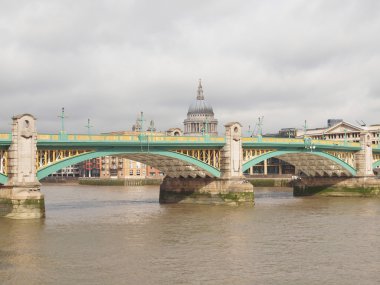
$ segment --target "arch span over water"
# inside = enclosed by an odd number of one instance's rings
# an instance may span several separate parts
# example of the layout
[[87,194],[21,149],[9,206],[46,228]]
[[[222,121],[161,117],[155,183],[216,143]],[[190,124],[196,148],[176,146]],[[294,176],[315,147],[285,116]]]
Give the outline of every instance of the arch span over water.
[[[349,175],[356,176],[356,169],[347,163],[330,154],[324,152],[316,151],[315,152],[296,150],[283,150],[279,151],[275,151],[266,153],[252,159],[243,164],[243,173],[251,167],[265,160],[273,157],[280,158],[286,158],[282,160],[289,162],[289,163],[295,165],[290,161],[295,160],[299,160],[302,155],[305,159],[309,158],[311,160],[316,157],[320,157],[321,159],[316,160],[317,162],[310,166],[311,170],[316,172],[320,174],[324,171],[328,173],[329,172],[335,172],[342,171]],[[305,165],[303,170],[301,164],[300,170],[306,173],[308,173],[307,167]],[[330,167],[327,162],[331,163]]]
[[152,166],[165,172],[169,176],[174,175],[183,176],[187,175],[192,176],[196,175],[203,176],[207,175],[211,177],[220,177],[220,171],[217,169],[199,160],[189,156],[175,152],[163,150],[150,150],[148,153],[140,150],[130,150],[116,149],[96,151],[85,153],[58,161],[38,170],[37,175],[38,181],[57,171],[65,167],[95,158],[106,156],[124,156],[133,160],[136,160]]
[[3,185],[7,182],[8,178],[7,176],[1,173],[0,174],[0,184],[4,184]]
[[380,159],[378,162],[377,160],[374,164],[373,162],[373,167],[372,168],[374,169],[378,167],[380,167]]

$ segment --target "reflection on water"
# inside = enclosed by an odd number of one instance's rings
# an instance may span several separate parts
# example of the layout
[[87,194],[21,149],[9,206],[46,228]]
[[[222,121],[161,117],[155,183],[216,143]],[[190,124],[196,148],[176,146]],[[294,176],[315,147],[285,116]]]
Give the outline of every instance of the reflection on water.
[[45,196],[47,218],[43,220],[19,220],[0,219],[0,284],[379,284],[380,245],[380,199],[311,197],[294,199],[290,188],[255,188],[256,204],[254,208],[219,206],[189,205],[159,205],[158,200],[158,187],[126,187],[58,186],[42,186]]

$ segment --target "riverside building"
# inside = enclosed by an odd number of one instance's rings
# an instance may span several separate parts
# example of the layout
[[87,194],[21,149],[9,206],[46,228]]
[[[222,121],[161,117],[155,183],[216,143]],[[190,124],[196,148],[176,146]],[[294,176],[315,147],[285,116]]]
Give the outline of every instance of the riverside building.
[[379,145],[380,124],[357,126],[347,122],[340,119],[339,120],[333,119],[328,119],[328,126],[323,128],[307,129],[306,131],[302,130],[298,130],[297,134],[297,138],[309,137],[313,139],[320,140],[333,140],[351,142],[360,142],[360,133],[365,132],[370,132],[372,139],[372,145]]

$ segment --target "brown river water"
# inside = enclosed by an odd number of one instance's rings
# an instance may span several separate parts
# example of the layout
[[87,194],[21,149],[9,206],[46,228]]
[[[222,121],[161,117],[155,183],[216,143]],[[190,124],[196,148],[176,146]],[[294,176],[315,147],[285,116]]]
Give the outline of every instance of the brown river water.
[[41,190],[45,194],[46,220],[20,220],[0,219],[0,284],[221,284],[380,284],[380,199],[312,197],[294,198],[290,188],[255,188],[256,204],[254,208],[242,207],[194,205],[159,205],[158,200],[158,186],[140,187],[66,186],[44,185]]

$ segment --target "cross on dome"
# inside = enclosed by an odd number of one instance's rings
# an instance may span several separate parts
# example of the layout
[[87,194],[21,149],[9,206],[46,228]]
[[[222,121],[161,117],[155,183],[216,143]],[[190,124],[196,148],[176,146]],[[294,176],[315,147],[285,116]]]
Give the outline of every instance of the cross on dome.
[[199,82],[197,94],[197,100],[204,100],[204,98],[202,86],[201,79],[199,79]]

